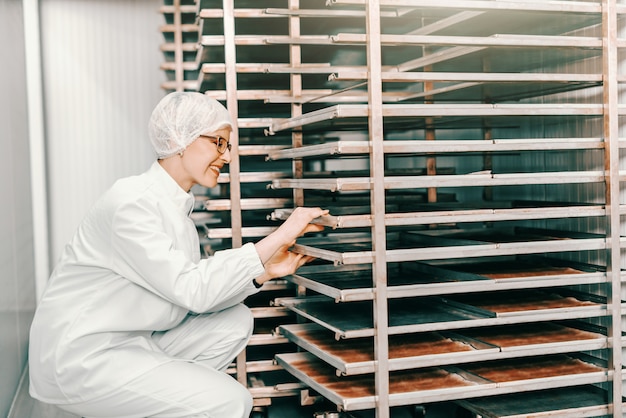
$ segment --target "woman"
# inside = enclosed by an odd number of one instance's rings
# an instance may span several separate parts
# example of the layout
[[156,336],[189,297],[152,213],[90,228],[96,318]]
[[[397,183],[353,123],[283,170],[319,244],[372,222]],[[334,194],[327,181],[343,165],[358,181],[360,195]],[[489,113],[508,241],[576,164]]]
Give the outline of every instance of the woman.
[[189,216],[193,207],[192,185],[215,187],[222,167],[230,162],[229,138],[232,126],[227,110],[218,102],[200,93],[178,92],[165,96],[154,110],[149,123],[149,136],[158,158],[145,173],[117,181],[91,209],[64,250],[38,306],[31,328],[29,355],[31,396],[84,417],[249,417],[253,400],[247,389],[223,371],[246,345],[252,331],[252,315],[242,302],[266,281],[293,273],[310,258],[287,251],[299,235],[322,229],[309,223],[315,218],[328,213],[318,208],[299,208],[270,235],[256,243],[248,243],[239,248],[216,252],[212,257],[201,259],[197,231]]

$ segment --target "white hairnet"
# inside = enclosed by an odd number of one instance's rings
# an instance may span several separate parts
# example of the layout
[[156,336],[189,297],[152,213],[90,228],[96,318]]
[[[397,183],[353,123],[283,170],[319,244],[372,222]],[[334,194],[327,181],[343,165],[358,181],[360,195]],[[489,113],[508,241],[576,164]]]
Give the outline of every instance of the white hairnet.
[[164,158],[175,154],[183,150],[202,134],[208,134],[220,129],[228,127],[232,128],[232,122],[228,111],[220,102],[201,93],[193,92],[175,92],[167,95],[159,102],[153,111],[149,122],[148,131],[150,140],[158,158]]

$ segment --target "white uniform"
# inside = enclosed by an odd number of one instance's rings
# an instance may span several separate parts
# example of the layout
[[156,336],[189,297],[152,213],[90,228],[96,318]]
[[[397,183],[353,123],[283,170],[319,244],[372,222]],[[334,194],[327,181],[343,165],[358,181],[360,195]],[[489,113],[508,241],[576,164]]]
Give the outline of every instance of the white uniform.
[[[251,280],[265,271],[252,243],[240,248],[222,251],[207,259],[201,259],[197,230],[189,216],[194,202],[193,195],[184,191],[156,161],[150,169],[141,175],[119,180],[91,209],[64,250],[37,309],[31,328],[29,355],[31,396],[87,416],[172,416],[223,416],[200,405],[182,407],[183,412],[152,405],[147,400],[115,399],[121,388],[132,387],[131,393],[144,392],[162,400],[156,393],[171,386],[174,391],[185,392],[184,384],[176,379],[184,379],[190,387],[202,389],[204,383],[192,381],[206,377],[192,374],[207,372],[209,382],[204,390],[226,391],[211,402],[228,398],[229,385],[239,383],[218,369],[224,369],[244,346],[251,333],[251,314],[240,302],[257,291]],[[167,400],[163,404],[185,403],[179,399]]]

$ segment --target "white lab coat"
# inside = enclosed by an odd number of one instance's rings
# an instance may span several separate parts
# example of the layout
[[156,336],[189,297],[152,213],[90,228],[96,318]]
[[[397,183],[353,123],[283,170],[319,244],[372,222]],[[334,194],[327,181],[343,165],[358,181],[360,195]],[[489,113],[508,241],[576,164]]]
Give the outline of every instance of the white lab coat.
[[184,191],[156,161],[146,173],[117,181],[91,209],[64,250],[38,306],[31,328],[29,355],[31,396],[48,403],[67,404],[89,401],[107,393],[157,366],[173,360],[153,341],[152,332],[172,329],[183,321],[189,314],[219,311],[242,302],[246,297],[258,291],[252,283],[252,279],[262,274],[264,269],[253,244],[246,244],[241,248],[217,252],[213,257],[201,260],[196,226],[189,217],[194,201],[193,195]]

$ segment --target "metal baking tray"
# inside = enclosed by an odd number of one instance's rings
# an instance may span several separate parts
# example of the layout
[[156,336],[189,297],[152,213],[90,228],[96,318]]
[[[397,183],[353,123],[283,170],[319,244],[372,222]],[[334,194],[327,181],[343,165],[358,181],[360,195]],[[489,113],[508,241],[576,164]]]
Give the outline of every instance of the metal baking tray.
[[[583,359],[562,354],[549,356],[486,362],[460,367],[448,366],[396,372],[391,372],[389,378],[389,406],[396,406],[454,400],[534,390],[584,385],[609,381],[610,377],[606,367],[589,362],[594,359]],[[342,410],[348,411],[375,408],[374,378],[372,374],[352,376],[336,376],[334,369],[310,353],[290,353],[276,355],[277,362],[301,381],[334,403]],[[477,373],[488,369],[490,376],[497,376],[499,381],[493,381]],[[510,376],[513,369],[521,379],[511,380],[501,376]]]
[[[393,241],[388,240],[386,255],[386,262],[452,259],[470,257],[498,256],[593,250],[602,250],[606,248],[606,239],[604,235],[566,231],[554,231],[515,227],[517,228],[508,228],[447,229],[404,231],[400,239]],[[371,249],[371,239],[367,238],[357,243],[342,242],[340,234],[335,234],[333,239],[315,238],[311,239],[305,238],[299,239],[294,247],[294,251],[339,264],[357,264],[370,263],[374,261]]]
[[[409,153],[414,154],[437,153],[498,152],[523,151],[543,151],[585,149],[600,149],[604,146],[601,138],[555,138],[548,141],[528,138],[524,139],[467,140],[440,140],[436,141],[420,140],[383,140],[383,149],[386,155]],[[345,155],[368,155],[371,151],[371,141],[360,141],[340,140],[293,148],[283,147],[275,149],[267,149],[267,160],[292,159],[314,157],[327,157]]]
[[[557,354],[542,356],[518,358],[468,364],[460,366],[464,372],[470,373],[496,383],[501,389],[516,387],[518,389],[535,390],[543,388],[578,385],[583,384],[605,382],[609,380],[609,376],[606,361],[580,353],[572,354]],[[552,386],[556,381],[563,381]],[[572,384],[573,379],[576,383]]]
[[607,391],[599,387],[591,385],[570,387],[496,396],[455,401],[458,405],[484,418],[526,418],[530,416],[538,418],[548,418],[595,417],[609,415],[609,395]]
[[601,312],[606,312],[606,298],[564,288],[555,288],[542,290],[532,289],[520,289],[503,292],[487,292],[446,296],[442,298],[445,303],[462,309],[475,310],[479,312],[488,312],[498,318],[509,318],[519,316],[527,317],[532,316],[546,317],[546,319],[559,319],[561,313],[577,312],[575,318],[587,316],[596,316]]
[[[601,267],[580,263],[542,257],[525,256],[527,257],[512,257],[469,263],[452,263],[433,265],[421,262],[413,262],[388,264],[387,289],[387,298],[440,295],[459,293],[525,288],[535,288],[582,284],[601,283],[606,281],[606,274]],[[342,265],[338,266],[320,265],[304,266],[295,274],[284,277],[288,281],[333,298],[338,302],[344,302],[374,299],[373,272],[371,265],[361,265]]]
[[501,353],[500,358],[507,358],[507,356],[551,354],[565,352],[586,351],[607,348],[608,342],[606,328],[581,321],[562,321],[558,322],[546,322],[527,324],[519,324],[469,329],[459,331],[463,336],[489,344],[497,346]]
[[[344,410],[349,411],[374,408],[376,403],[373,377],[369,375],[345,376],[339,377],[335,375],[334,369],[309,353],[288,353],[276,355],[276,360],[282,367],[304,383]],[[486,381],[476,376],[464,376],[458,373],[451,372],[443,368],[427,368],[417,370],[394,372],[390,377],[390,389],[389,402],[390,406],[397,406],[423,402],[450,399],[478,396],[487,388],[495,389],[495,384]]]
[[[435,124],[434,128],[453,127],[472,127],[474,123],[478,128],[487,119],[492,120],[496,127],[501,123],[505,124],[514,121],[519,122],[520,118],[538,119],[536,118],[557,118],[561,120],[568,118],[576,120],[590,117],[595,119],[602,116],[602,104],[560,104],[556,105],[546,104],[451,104],[382,104],[382,110],[387,122],[388,128],[392,129],[410,122],[413,129],[425,128],[425,118],[430,117],[440,118]],[[296,128],[337,130],[361,128],[367,128],[368,114],[368,106],[360,104],[339,104],[306,113],[300,116],[284,119],[276,119],[267,129],[270,134]],[[475,121],[469,121],[467,117],[474,117]]]
[[[598,183],[603,182],[603,171],[566,171],[559,172],[507,173],[476,173],[449,175],[444,174],[433,176],[412,176],[408,175],[396,176],[385,176],[384,181],[385,189],[414,189],[436,187],[446,188],[454,187],[503,186],[528,185]],[[368,177],[311,178],[296,179],[282,176],[271,180],[271,188],[280,189],[288,188],[339,191],[359,191],[371,189],[372,178]]]
[[[606,332],[600,329],[588,330],[586,325],[582,323],[557,324],[553,323],[540,323],[529,325],[513,325],[447,332],[432,332],[416,334],[392,335],[389,339],[389,359],[388,366],[390,371],[417,368],[467,363],[480,361],[518,357],[603,349],[608,345]],[[338,374],[347,375],[370,373],[375,371],[373,339],[369,337],[337,341],[330,331],[314,323],[305,324],[286,324],[278,326],[278,332],[299,346],[335,368]]]
[[[394,371],[399,370],[429,367],[466,362],[471,358],[475,361],[488,359],[499,351],[498,347],[458,335],[433,332],[416,334],[390,336],[389,343],[389,370]],[[306,324],[285,324],[278,327],[279,333],[306,350],[335,368],[338,374],[349,375],[371,373],[375,372],[373,339],[368,337],[363,338],[338,341],[334,339],[332,333],[317,324],[308,323]]]
[[[512,220],[546,219],[571,217],[598,217],[607,215],[604,205],[557,206],[543,207],[473,208],[471,204],[464,204],[463,209],[459,206],[442,210],[437,206],[416,208],[409,212],[402,212],[398,210],[385,210],[385,225],[389,227],[417,225],[444,224],[467,222],[492,222]],[[352,210],[337,211],[338,208],[323,206],[331,211],[329,215],[316,219],[313,223],[330,227],[334,229],[366,227],[372,227],[372,216],[368,207],[360,211]],[[286,208],[276,209],[270,217],[277,220],[285,220],[294,209]]]
[[[536,310],[521,310],[505,313],[492,311],[476,306],[480,299],[470,300],[475,305],[436,297],[420,297],[422,298],[389,299],[388,334],[404,334],[416,332],[439,331],[476,327],[548,321],[598,317],[607,315],[608,309],[605,303],[592,302],[576,305],[565,299],[567,306]],[[363,301],[344,303],[337,303],[324,296],[310,296],[311,297],[277,298],[274,303],[288,308],[300,315],[334,332],[337,338],[351,338],[373,336],[375,332],[373,325],[373,310],[371,301]],[[501,301],[511,300],[514,295],[510,295],[513,291],[501,293]]]
[[[478,313],[447,305],[435,298],[422,298],[418,300],[402,299],[393,299],[389,301],[389,327],[388,331],[390,335],[414,332],[435,331],[450,329],[456,329],[482,323],[491,315],[486,312]],[[338,338],[349,338],[374,336],[372,301],[365,301],[345,303],[336,303],[324,296],[311,296],[309,297],[277,298],[274,303],[288,308],[300,315],[334,332]]]

